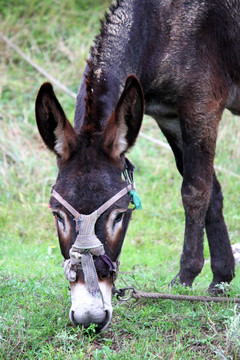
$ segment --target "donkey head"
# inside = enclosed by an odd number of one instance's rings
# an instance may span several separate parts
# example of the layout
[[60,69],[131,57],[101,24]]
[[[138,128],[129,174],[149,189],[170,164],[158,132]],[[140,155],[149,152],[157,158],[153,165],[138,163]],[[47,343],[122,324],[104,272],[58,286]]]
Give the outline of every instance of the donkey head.
[[[56,154],[59,171],[50,202],[51,208],[56,220],[56,224],[61,251],[65,260],[64,265],[66,278],[70,281],[72,304],[70,311],[70,318],[73,324],[81,324],[87,327],[92,323],[98,324],[98,331],[106,328],[112,318],[111,291],[124,238],[131,216],[132,210],[129,205],[131,199],[128,193],[131,187],[126,177],[122,179],[122,172],[132,166],[123,154],[134,144],[141,125],[144,104],[142,89],[136,77],[130,75],[126,81],[124,89],[111,116],[97,132],[88,120],[87,126],[85,122],[77,134],[66,117],[49,83],[44,83],[40,89],[36,101],[36,118],[39,131],[44,142],[50,150]],[[109,204],[108,199],[113,199]]]

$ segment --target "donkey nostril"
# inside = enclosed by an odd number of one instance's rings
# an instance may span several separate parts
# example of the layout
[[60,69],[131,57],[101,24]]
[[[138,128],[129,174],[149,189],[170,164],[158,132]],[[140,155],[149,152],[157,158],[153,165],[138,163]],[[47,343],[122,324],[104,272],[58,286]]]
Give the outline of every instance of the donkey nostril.
[[77,326],[78,324],[75,319],[74,316],[74,311],[72,310],[70,310],[70,314],[68,315],[70,315],[70,319],[74,326]]
[[86,316],[84,316],[80,317],[74,310],[70,310],[70,319],[74,326],[78,326],[81,325],[85,327],[83,328],[88,328],[90,325],[91,321],[87,321]]
[[74,326],[83,326],[85,329],[89,327],[90,326],[90,322],[87,322],[85,318],[80,319],[77,315],[76,316],[74,310],[70,310],[70,314],[69,314],[71,322],[72,322]]
[[96,330],[98,331],[96,332],[100,332],[103,328],[105,328],[106,325],[108,325],[111,319],[111,313],[107,310],[105,310],[106,315],[104,321],[102,323],[98,324],[98,326]]

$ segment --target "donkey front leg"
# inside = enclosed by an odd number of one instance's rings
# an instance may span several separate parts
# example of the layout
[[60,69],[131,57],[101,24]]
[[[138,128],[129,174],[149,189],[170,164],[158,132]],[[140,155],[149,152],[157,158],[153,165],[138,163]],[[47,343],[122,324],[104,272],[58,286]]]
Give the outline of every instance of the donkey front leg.
[[213,179],[213,164],[216,142],[217,128],[220,116],[212,113],[210,116],[206,110],[212,107],[203,108],[202,104],[188,104],[184,106],[180,112],[181,123],[182,127],[183,149],[183,168],[182,199],[185,212],[185,230],[183,250],[180,263],[180,271],[178,275],[180,282],[185,285],[191,286],[195,278],[201,271],[204,263],[203,248],[203,239],[206,213],[209,206],[211,196]]
[[191,286],[195,278],[201,271],[204,264],[203,247],[204,221],[209,202],[211,190],[211,184],[202,179],[197,182],[188,182],[184,179],[182,186],[182,199],[185,211],[185,229],[183,251],[181,256],[179,278],[180,282],[184,285]]

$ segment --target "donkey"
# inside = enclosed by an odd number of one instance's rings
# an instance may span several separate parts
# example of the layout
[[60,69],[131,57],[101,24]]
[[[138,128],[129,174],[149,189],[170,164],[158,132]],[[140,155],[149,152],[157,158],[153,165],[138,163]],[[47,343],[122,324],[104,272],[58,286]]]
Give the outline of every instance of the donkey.
[[218,293],[220,282],[230,282],[234,276],[234,260],[227,229],[222,212],[223,198],[220,184],[214,171],[214,159],[218,127],[224,108],[230,109],[234,114],[240,114],[240,2],[233,0],[118,0],[110,9],[102,23],[100,33],[96,38],[86,65],[76,100],[74,127],[69,122],[53,91],[51,84],[45,82],[40,88],[36,101],[36,120],[41,137],[49,149],[56,154],[59,172],[49,202],[56,220],[61,251],[64,258],[65,275],[70,282],[72,302],[70,317],[73,324],[81,324],[86,327],[91,323],[97,324],[99,331],[106,328],[112,318],[111,290],[117,274],[118,262],[123,242],[133,209],[130,205],[134,196],[133,166],[125,156],[128,150],[134,145],[140,129],[144,112],[154,118],[172,148],[177,167],[183,179],[181,190],[182,200],[185,212],[185,232],[179,272],[172,282],[179,281],[182,285],[191,286],[195,278],[201,271],[204,263],[203,250],[204,227],[209,241],[213,279],[209,287],[209,292]]

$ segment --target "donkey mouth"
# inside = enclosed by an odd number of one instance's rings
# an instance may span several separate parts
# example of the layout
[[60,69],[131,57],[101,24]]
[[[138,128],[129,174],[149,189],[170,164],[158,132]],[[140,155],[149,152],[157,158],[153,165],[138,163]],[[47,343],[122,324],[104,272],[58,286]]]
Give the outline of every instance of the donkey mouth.
[[[99,316],[93,317],[95,316],[87,316],[84,318],[80,318],[74,310],[70,310],[70,314],[69,315],[70,319],[74,326],[82,326],[86,329],[92,324],[98,325],[95,327],[96,332],[100,332],[104,330],[108,325],[110,323],[112,315],[110,310],[104,310],[103,314],[104,316],[104,320],[100,322],[97,322],[101,319]],[[88,315],[90,314],[85,314]]]

